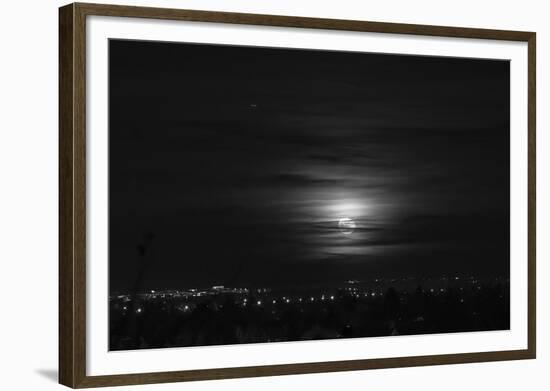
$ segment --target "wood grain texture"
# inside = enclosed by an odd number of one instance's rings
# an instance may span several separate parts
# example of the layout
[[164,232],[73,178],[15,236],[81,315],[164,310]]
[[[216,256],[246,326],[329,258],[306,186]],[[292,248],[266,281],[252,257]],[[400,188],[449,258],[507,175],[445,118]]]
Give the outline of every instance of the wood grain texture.
[[86,230],[86,184],[85,119],[85,17],[73,4],[59,9],[59,40],[60,44],[59,53],[60,58],[59,71],[60,104],[59,111],[59,184],[60,188],[59,203],[59,217],[60,239],[59,266],[59,382],[68,386],[76,388],[86,375],[86,268],[85,260]]
[[74,295],[72,249],[74,240],[72,227],[73,171],[73,166],[72,162],[73,150],[72,120],[73,116],[73,77],[72,66],[74,49],[73,44],[73,7],[67,6],[59,9],[59,354],[59,382],[70,386],[75,384],[74,379],[74,338],[73,331],[74,319],[72,299]]
[[[60,8],[59,13],[59,383],[75,388],[186,381],[342,371],[412,366],[435,365],[536,358],[536,264],[535,260],[536,170],[535,164],[536,156],[536,34],[529,32],[496,30],[374,22],[201,11],[75,3]],[[528,347],[524,350],[391,358],[246,367],[100,376],[87,376],[86,371],[86,121],[86,21],[87,15],[96,15],[259,25],[435,36],[517,41],[528,43],[528,216]]]
[[536,34],[532,33],[528,40],[528,148],[528,254],[528,348],[534,359],[536,356]]

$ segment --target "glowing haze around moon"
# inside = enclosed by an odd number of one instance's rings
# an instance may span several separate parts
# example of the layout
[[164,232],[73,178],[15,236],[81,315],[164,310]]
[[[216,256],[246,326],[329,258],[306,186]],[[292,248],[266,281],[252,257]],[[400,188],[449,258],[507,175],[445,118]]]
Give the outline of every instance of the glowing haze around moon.
[[338,226],[342,234],[348,235],[352,233],[356,227],[356,225],[354,221],[350,218],[346,217],[342,218],[338,221]]

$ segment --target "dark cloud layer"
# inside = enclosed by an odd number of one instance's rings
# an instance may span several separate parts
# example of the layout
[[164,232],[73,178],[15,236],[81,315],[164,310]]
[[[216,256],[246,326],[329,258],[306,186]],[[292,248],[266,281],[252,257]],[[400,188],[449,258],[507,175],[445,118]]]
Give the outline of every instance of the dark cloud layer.
[[[154,233],[144,286],[179,286],[221,284],[294,284],[308,281],[326,283],[339,278],[364,278],[378,274],[485,273],[508,274],[509,257],[509,62],[502,61],[372,54],[110,40],[110,276],[112,289],[125,289],[134,285],[142,263],[137,249],[146,233]],[[357,226],[352,234],[343,234],[337,224],[341,217],[353,218]]]

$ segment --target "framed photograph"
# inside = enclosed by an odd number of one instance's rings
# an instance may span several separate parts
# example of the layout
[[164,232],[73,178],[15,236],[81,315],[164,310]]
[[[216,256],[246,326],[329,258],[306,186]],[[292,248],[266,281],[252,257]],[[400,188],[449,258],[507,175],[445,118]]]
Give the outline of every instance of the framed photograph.
[[60,8],[60,209],[59,382],[73,388],[476,362],[535,358],[535,33],[527,32],[121,6],[77,3]]

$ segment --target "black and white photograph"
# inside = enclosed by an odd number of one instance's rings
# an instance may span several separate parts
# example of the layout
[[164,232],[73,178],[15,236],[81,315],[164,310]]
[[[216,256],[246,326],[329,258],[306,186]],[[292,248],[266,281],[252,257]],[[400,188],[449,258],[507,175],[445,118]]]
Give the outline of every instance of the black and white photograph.
[[510,329],[510,61],[464,58],[111,39],[109,49],[109,350],[121,350],[504,330]]
[[275,0],[119,0],[106,3],[31,0],[3,3],[0,137],[2,301],[0,390],[110,389],[210,391],[351,390],[360,385],[390,391],[543,390],[550,381],[549,313],[550,285],[545,283],[544,260],[550,258],[550,174],[550,136],[544,131],[549,100],[550,26],[543,2],[396,0],[386,2]]

